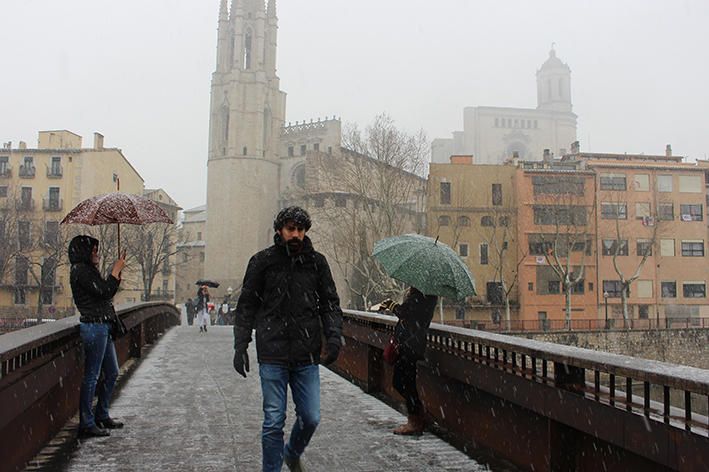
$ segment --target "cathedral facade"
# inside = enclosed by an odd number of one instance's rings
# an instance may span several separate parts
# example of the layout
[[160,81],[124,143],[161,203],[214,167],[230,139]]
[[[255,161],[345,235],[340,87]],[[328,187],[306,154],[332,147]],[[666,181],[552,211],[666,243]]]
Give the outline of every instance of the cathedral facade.
[[552,48],[548,58],[537,72],[537,108],[487,107],[466,107],[464,111],[463,131],[454,132],[452,138],[436,139],[432,142],[432,163],[448,163],[451,155],[473,155],[476,164],[501,164],[515,153],[523,160],[542,160],[544,149],[560,156],[566,153],[572,143],[576,141],[577,117],[572,111],[571,90],[571,72],[569,66],[560,60]]

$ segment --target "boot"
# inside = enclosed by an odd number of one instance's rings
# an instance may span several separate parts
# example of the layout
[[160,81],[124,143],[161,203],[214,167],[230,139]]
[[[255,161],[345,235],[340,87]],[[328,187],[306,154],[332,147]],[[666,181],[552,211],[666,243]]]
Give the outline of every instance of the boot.
[[425,419],[423,415],[408,415],[407,419],[407,423],[395,429],[393,432],[398,435],[407,435],[418,436],[422,435],[425,428]]

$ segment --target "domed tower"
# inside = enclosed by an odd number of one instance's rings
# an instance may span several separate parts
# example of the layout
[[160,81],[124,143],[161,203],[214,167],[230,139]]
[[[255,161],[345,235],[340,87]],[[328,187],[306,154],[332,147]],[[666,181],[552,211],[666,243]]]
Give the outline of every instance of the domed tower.
[[227,0],[222,0],[220,4],[216,69],[212,77],[209,138],[205,276],[217,280],[225,287],[238,287],[241,283],[248,259],[254,253],[270,244],[272,237],[272,220],[278,208],[279,196],[279,140],[285,117],[285,93],[280,90],[280,83],[276,73],[277,25],[276,0],[269,0],[267,8],[263,0],[232,0],[231,7],[227,8]]
[[552,47],[548,58],[537,72],[538,109],[559,111],[562,112],[572,112],[571,93],[571,72],[569,66],[561,61],[556,55],[554,48]]

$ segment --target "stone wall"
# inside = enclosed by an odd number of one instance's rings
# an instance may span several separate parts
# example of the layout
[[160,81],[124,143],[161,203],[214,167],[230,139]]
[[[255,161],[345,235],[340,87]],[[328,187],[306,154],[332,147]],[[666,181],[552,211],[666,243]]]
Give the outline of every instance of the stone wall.
[[520,333],[515,336],[542,341],[590,349],[696,367],[709,369],[709,329],[698,329],[647,330],[624,331],[624,330],[552,333]]

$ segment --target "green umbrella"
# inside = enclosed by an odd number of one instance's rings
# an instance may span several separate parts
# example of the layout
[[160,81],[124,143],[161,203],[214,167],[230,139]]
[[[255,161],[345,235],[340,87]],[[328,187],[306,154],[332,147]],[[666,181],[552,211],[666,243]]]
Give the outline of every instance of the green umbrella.
[[426,295],[434,295],[457,299],[462,299],[468,296],[476,295],[474,280],[467,267],[458,255],[448,246],[436,240],[425,236],[413,234],[387,238],[379,241],[375,244],[373,255],[381,264],[386,272],[393,278],[416,288]]

